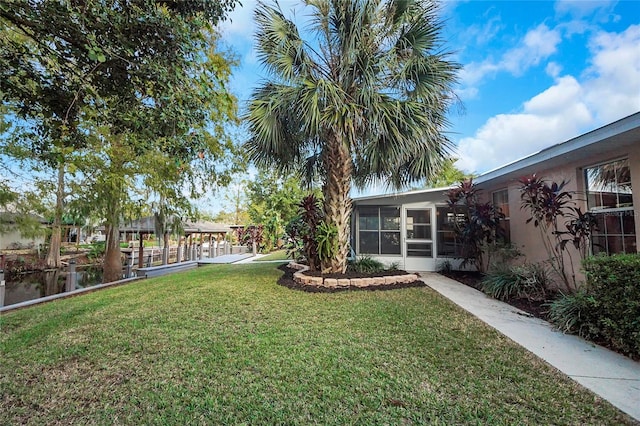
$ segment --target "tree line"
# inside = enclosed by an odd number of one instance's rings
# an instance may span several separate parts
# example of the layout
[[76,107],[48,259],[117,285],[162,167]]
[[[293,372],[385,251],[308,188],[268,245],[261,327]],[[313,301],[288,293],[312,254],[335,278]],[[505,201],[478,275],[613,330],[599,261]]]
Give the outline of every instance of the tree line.
[[[192,216],[194,209],[191,201],[213,186],[226,184],[243,163],[233,161],[238,152],[227,129],[237,121],[237,101],[227,88],[235,59],[220,48],[216,26],[236,4],[236,0],[198,1],[113,0],[95,1],[56,0],[40,2],[9,0],[0,3],[0,94],[2,98],[2,136],[0,149],[4,162],[0,201],[15,208],[27,194],[41,194],[36,199],[50,201],[55,207],[47,263],[50,268],[60,268],[60,239],[63,216],[71,212],[104,220],[107,233],[104,282],[119,279],[121,272],[119,228],[122,219],[139,206],[136,200],[153,201],[167,213]],[[11,168],[29,172],[29,180],[20,188]]]

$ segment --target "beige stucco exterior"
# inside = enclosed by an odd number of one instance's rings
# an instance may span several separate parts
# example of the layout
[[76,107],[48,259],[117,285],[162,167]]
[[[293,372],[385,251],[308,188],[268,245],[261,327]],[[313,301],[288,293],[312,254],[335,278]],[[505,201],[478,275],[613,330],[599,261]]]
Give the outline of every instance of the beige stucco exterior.
[[[535,172],[537,176],[541,177],[550,182],[566,182],[565,190],[574,194],[572,202],[583,211],[587,211],[585,169],[591,166],[621,159],[628,159],[631,170],[632,188],[640,188],[640,140],[635,144],[613,149],[604,156],[594,155],[582,158],[578,161],[569,162],[560,166],[546,169],[544,163],[539,164]],[[515,178],[504,181],[497,179],[490,182],[478,185],[484,190],[481,194],[483,201],[491,201],[493,192],[508,189],[510,233],[512,243],[524,256],[527,262],[537,263],[546,261],[549,257],[544,246],[540,230],[534,227],[533,223],[526,223],[530,216],[530,212],[521,208],[520,189],[520,184]],[[567,248],[568,253],[565,257],[565,263],[573,262],[577,282],[583,281],[584,277],[579,264],[580,254],[569,244]],[[639,247],[640,225],[639,215],[640,199],[640,191],[636,190],[633,194],[633,199],[635,222],[636,247]],[[570,274],[570,267],[566,270]]]
[[[622,149],[613,149],[608,157],[591,156],[581,160],[568,163],[562,166],[549,169],[545,169],[543,163],[535,173],[539,176],[551,182],[568,182],[564,190],[577,193],[573,198],[576,205],[586,211],[587,207],[586,203],[584,169],[593,165],[624,158],[628,158],[631,169],[632,188],[640,188],[640,139],[635,147],[629,146]],[[520,185],[515,178],[505,181],[496,180],[488,183],[479,184],[483,191],[481,195],[484,201],[490,201],[493,192],[504,189],[508,189],[512,241],[525,249],[531,261],[544,260],[544,249],[537,232],[531,232],[533,224],[525,224],[528,217],[528,212],[520,208]],[[639,218],[640,193],[637,189],[633,194],[634,213],[636,218]],[[640,220],[635,220],[636,236],[640,235]]]
[[[521,161],[520,167],[513,167],[508,173],[502,174],[494,172],[488,176],[477,178],[477,184],[483,191],[482,196],[485,202],[491,200],[493,192],[504,189],[508,189],[511,243],[520,250],[528,262],[543,262],[549,258],[539,231],[532,223],[525,223],[530,216],[528,211],[521,209],[521,203],[518,178],[534,173],[550,182],[567,182],[565,190],[574,193],[573,200],[576,206],[587,212],[585,168],[622,159],[628,159],[631,175],[631,185],[633,190],[633,210],[635,221],[636,251],[640,241],[640,149],[640,128],[637,123],[640,122],[640,113],[630,117],[636,124],[619,133],[606,132],[607,126],[596,131],[602,133],[602,139],[590,145],[582,146],[578,144],[578,148],[542,161]],[[578,283],[583,280],[579,253],[569,245],[565,259],[567,266],[572,260]],[[570,272],[569,266],[566,272]]]

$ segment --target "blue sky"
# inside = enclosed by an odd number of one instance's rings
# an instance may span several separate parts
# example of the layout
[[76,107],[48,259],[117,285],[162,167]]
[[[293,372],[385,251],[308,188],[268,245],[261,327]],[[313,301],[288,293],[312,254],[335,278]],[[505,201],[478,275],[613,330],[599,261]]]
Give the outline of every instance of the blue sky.
[[[457,147],[458,167],[468,172],[481,173],[594,129],[640,110],[640,1],[593,1],[569,0],[547,1],[443,1],[441,16],[446,21],[444,33],[447,48],[454,53],[454,59],[463,65],[457,92],[463,102],[464,111],[451,111],[451,138]],[[232,89],[240,99],[241,106],[249,98],[251,91],[266,75],[257,62],[253,48],[254,26],[252,20],[255,0],[243,0],[243,5],[230,14],[231,20],[221,26],[224,42],[234,50],[242,62],[233,77]],[[303,22],[305,12],[299,1],[283,0],[279,2],[286,15],[292,17],[295,11],[296,22]]]

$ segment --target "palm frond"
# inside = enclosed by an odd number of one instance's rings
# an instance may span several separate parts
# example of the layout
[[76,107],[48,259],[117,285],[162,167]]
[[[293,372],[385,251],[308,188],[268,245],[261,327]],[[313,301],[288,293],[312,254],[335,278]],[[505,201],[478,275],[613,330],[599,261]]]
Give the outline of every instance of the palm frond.
[[313,72],[315,65],[307,52],[307,48],[300,36],[296,25],[290,20],[284,17],[279,7],[272,7],[259,2],[254,15],[258,29],[256,39],[256,49],[258,58],[273,75],[285,81],[294,81],[299,78],[303,78]]

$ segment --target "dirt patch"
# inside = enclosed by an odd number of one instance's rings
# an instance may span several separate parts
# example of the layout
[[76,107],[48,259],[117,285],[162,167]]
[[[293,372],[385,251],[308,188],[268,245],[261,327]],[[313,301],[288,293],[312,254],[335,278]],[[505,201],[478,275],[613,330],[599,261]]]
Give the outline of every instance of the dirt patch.
[[[278,279],[278,284],[291,289],[315,293],[331,293],[347,291],[356,291],[360,290],[369,291],[383,291],[404,288],[423,287],[427,285],[422,281],[418,280],[408,283],[400,283],[385,285],[379,285],[363,287],[357,287],[351,286],[347,288],[335,288],[307,285],[296,282],[293,275],[297,270],[289,267],[286,263],[277,268],[285,273]],[[333,278],[338,279],[345,278],[349,279],[358,278],[368,278],[384,276],[392,276],[406,274],[408,273],[404,271],[384,271],[387,273],[371,274],[359,274],[354,272],[350,272],[346,274],[325,274],[323,275],[318,272],[313,271],[305,271],[305,274],[312,276],[322,276],[325,278]]]

